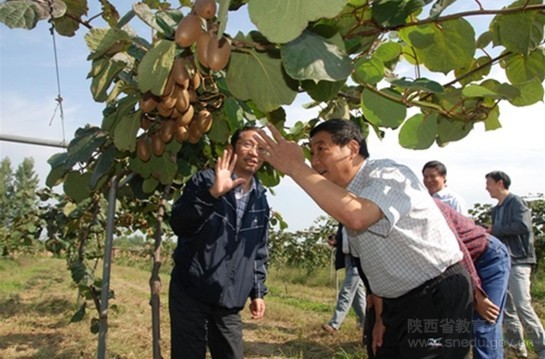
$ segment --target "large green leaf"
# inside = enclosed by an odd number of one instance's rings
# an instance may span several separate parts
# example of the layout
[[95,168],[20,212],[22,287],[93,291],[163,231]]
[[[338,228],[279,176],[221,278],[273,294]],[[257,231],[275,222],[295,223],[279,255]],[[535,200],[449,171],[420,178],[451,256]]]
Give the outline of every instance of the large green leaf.
[[263,111],[268,112],[282,105],[288,105],[293,102],[296,96],[296,92],[287,84],[289,80],[283,70],[280,58],[274,58],[266,54],[251,50],[252,51],[242,53],[236,52],[232,53],[226,79],[229,90],[236,98],[243,100],[251,100]]
[[115,166],[115,160],[117,153],[117,149],[113,146],[108,146],[96,161],[96,165],[92,174],[90,181],[90,188],[95,189],[100,182],[105,179],[105,178]]
[[78,203],[90,197],[91,193],[91,190],[89,185],[92,173],[88,172],[84,173],[83,174],[77,171],[72,171],[67,175],[63,185],[64,193],[69,197],[75,202]]
[[60,35],[69,37],[74,36],[80,25],[79,21],[82,17],[82,16],[87,14],[88,9],[87,4],[87,0],[62,0],[66,5],[66,12],[63,16],[54,18],[53,20],[54,28]]
[[373,18],[380,24],[386,26],[393,26],[403,24],[405,23],[408,16],[414,12],[420,9],[425,5],[422,0],[383,0],[373,2],[372,11]]
[[[490,26],[493,35],[493,42],[495,46],[503,45],[507,50],[522,54],[527,54],[538,46],[543,41],[545,21],[545,14],[538,11],[523,11],[510,14],[501,14],[496,16],[493,20]],[[508,7],[513,8],[534,4],[542,4],[543,0],[517,0]]]
[[145,55],[138,67],[138,85],[141,92],[143,93],[150,91],[154,94],[159,96],[163,94],[163,90],[172,67],[174,60],[176,45],[173,41],[165,40],[159,40]]
[[85,36],[86,43],[91,52],[87,59],[91,60],[98,59],[108,52],[113,47],[119,44],[130,40],[129,34],[125,31],[120,29],[112,28],[104,29],[106,28],[92,28]]
[[100,62],[101,66],[100,67],[101,71],[97,75],[92,78],[91,87],[91,91],[93,95],[94,100],[98,102],[105,102],[108,98],[108,91],[110,88],[117,75],[126,67],[126,63],[122,61],[116,61],[112,59],[108,59]]
[[520,91],[520,95],[510,100],[510,103],[515,106],[528,106],[536,103],[543,100],[544,94],[544,90],[542,82],[537,79],[516,86]]
[[425,149],[430,147],[435,141],[437,134],[437,113],[434,112],[426,115],[421,113],[413,116],[406,121],[400,129],[398,138],[400,146],[410,149]]
[[270,42],[283,44],[295,39],[300,35],[307,26],[307,23],[322,18],[330,18],[336,16],[344,7],[346,0],[297,0],[281,1],[259,0],[251,0],[248,5],[248,9],[251,20],[256,26]]
[[0,4],[0,21],[10,28],[14,28],[33,29],[41,18],[37,8],[32,0],[20,0],[16,1],[8,1]]
[[441,146],[443,146],[450,142],[457,141],[463,138],[469,134],[473,128],[473,122],[468,122],[453,120],[440,116],[439,115],[438,128],[438,132],[437,143]]
[[422,91],[434,93],[442,93],[444,90],[442,85],[435,81],[424,78],[419,78],[413,81],[410,81],[405,78],[402,78],[391,81],[392,84],[403,89]]
[[399,31],[400,37],[413,47],[419,61],[432,71],[447,73],[458,68],[467,67],[472,61],[476,48],[474,29],[468,21],[462,18],[446,21],[439,24],[434,23],[417,26],[408,27]]
[[132,152],[135,150],[136,142],[136,137],[137,133],[140,128],[140,119],[141,115],[140,111],[135,112],[124,115],[118,117],[114,131],[114,143],[116,148],[120,151],[127,151]]
[[344,85],[346,81],[329,82],[331,81],[321,81],[317,83],[313,81],[307,80],[309,81],[303,81],[302,84],[303,89],[305,89],[310,97],[315,101],[321,102],[330,100],[336,97],[341,89]]
[[537,78],[541,82],[543,82],[545,78],[545,56],[543,48],[539,48],[533,51],[527,56],[520,54],[516,54],[507,58],[502,64],[505,69],[507,77],[512,84],[522,84]]
[[355,68],[353,73],[352,78],[356,83],[363,84],[370,84],[374,85],[381,81],[384,77],[384,73],[385,69],[383,61],[379,58],[374,56],[370,58],[361,57],[357,60],[354,66]]
[[395,128],[399,127],[405,118],[407,109],[403,104],[389,99],[386,96],[399,97],[397,93],[388,89],[380,91],[387,95],[383,96],[371,90],[366,89],[362,92],[361,101],[361,107],[365,117],[371,124],[391,128]]
[[86,127],[84,128],[80,128],[76,131],[74,139],[70,143],[67,150],[70,157],[71,166],[78,162],[85,163],[96,153],[105,142],[107,138],[106,134],[99,127]]
[[343,49],[321,36],[310,31],[304,31],[300,36],[281,47],[281,54],[285,70],[293,78],[298,80],[331,81],[335,81],[346,80],[352,71],[352,61],[346,54]]

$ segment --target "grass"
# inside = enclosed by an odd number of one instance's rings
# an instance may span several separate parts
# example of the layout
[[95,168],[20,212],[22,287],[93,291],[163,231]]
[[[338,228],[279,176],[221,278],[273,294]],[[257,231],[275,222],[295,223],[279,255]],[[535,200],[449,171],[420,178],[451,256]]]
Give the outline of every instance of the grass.
[[[97,336],[90,333],[90,319],[97,314],[91,311],[83,321],[76,323],[69,323],[71,317],[77,308],[76,289],[72,283],[64,260],[47,257],[21,257],[14,260],[0,259],[0,358],[34,358],[38,359],[65,358],[96,358]],[[344,323],[340,331],[333,335],[323,332],[320,327],[332,314],[336,295],[333,272],[326,269],[314,271],[310,274],[292,269],[277,269],[271,268],[268,282],[270,292],[266,299],[267,307],[266,317],[259,321],[250,320],[247,308],[242,313],[244,325],[245,357],[250,359],[267,358],[326,359],[365,359],[366,355],[361,345],[362,333],[356,326],[355,316],[351,313]],[[140,266],[128,266],[115,263],[112,267],[112,287],[116,297],[109,302],[114,306],[109,310],[107,345],[107,357],[117,359],[152,358],[151,315],[149,304],[149,271]],[[170,339],[167,296],[169,276],[163,272],[161,276],[163,284],[161,299],[161,351],[164,358],[170,358]],[[541,272],[533,281],[534,306],[540,317],[545,319],[545,277]]]

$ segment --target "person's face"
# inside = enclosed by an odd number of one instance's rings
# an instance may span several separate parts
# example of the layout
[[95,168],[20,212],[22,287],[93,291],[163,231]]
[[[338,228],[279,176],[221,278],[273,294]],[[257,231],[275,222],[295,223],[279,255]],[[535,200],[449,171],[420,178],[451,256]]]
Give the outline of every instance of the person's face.
[[501,181],[496,182],[493,178],[486,178],[486,189],[489,193],[491,198],[497,198],[500,193],[500,192],[503,187]]
[[239,175],[252,175],[257,172],[264,162],[258,155],[259,148],[257,141],[253,137],[257,132],[253,130],[247,130],[240,133],[240,136],[235,145],[234,152],[237,156],[237,159],[234,171]]
[[346,145],[342,147],[334,143],[331,137],[331,134],[325,131],[320,131],[313,136],[310,140],[310,146],[312,157],[311,162],[312,168],[327,179],[336,184],[345,187],[349,184],[352,177],[352,158],[356,155],[359,148],[356,141],[352,141]]
[[423,182],[429,193],[432,195],[440,191],[445,187],[446,177],[440,174],[438,170],[433,168],[426,168],[423,172]]

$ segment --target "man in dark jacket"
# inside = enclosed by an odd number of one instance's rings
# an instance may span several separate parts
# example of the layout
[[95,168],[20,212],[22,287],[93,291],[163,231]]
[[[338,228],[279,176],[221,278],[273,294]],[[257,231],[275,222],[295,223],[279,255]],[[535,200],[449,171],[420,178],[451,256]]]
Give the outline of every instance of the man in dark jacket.
[[504,314],[505,338],[509,347],[515,351],[518,357],[526,358],[528,354],[524,339],[524,332],[533,343],[533,347],[540,359],[545,359],[545,331],[539,318],[532,307],[530,292],[530,277],[532,266],[536,264],[536,258],[531,215],[531,211],[523,199],[509,192],[511,181],[506,173],[499,171],[494,171],[486,174],[486,189],[492,198],[498,199],[498,204],[492,208],[492,225],[486,230],[501,240],[507,247],[510,254],[512,267],[509,279],[507,295]]
[[243,359],[242,323],[240,313],[249,297],[252,318],[259,319],[263,317],[265,310],[264,296],[267,291],[265,284],[266,272],[268,225],[270,210],[264,191],[255,174],[263,162],[258,155],[259,148],[253,137],[258,128],[246,127],[234,133],[229,147],[218,160],[215,170],[209,169],[198,172],[187,183],[182,194],[173,207],[170,223],[178,238],[177,247],[173,255],[175,264],[170,281],[169,302],[171,325],[171,357],[178,359],[205,359],[207,344],[213,358]]

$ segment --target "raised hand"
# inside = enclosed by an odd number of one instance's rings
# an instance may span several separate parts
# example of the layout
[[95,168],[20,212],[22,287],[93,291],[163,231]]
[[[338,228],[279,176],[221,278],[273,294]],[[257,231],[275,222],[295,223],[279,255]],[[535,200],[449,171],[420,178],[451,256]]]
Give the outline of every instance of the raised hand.
[[290,176],[297,171],[297,170],[301,165],[305,165],[305,160],[303,150],[298,144],[293,141],[287,141],[273,125],[269,124],[268,127],[273,137],[268,136],[264,131],[261,131],[253,137],[258,143],[262,149],[259,153],[259,156],[264,160],[271,164],[276,169]]
[[232,149],[226,149],[220,158],[218,158],[215,168],[215,180],[213,185],[210,189],[211,195],[217,198],[223,195],[228,192],[232,189],[244,183],[247,180],[243,178],[232,179],[232,175],[237,159],[237,155],[233,153]]

